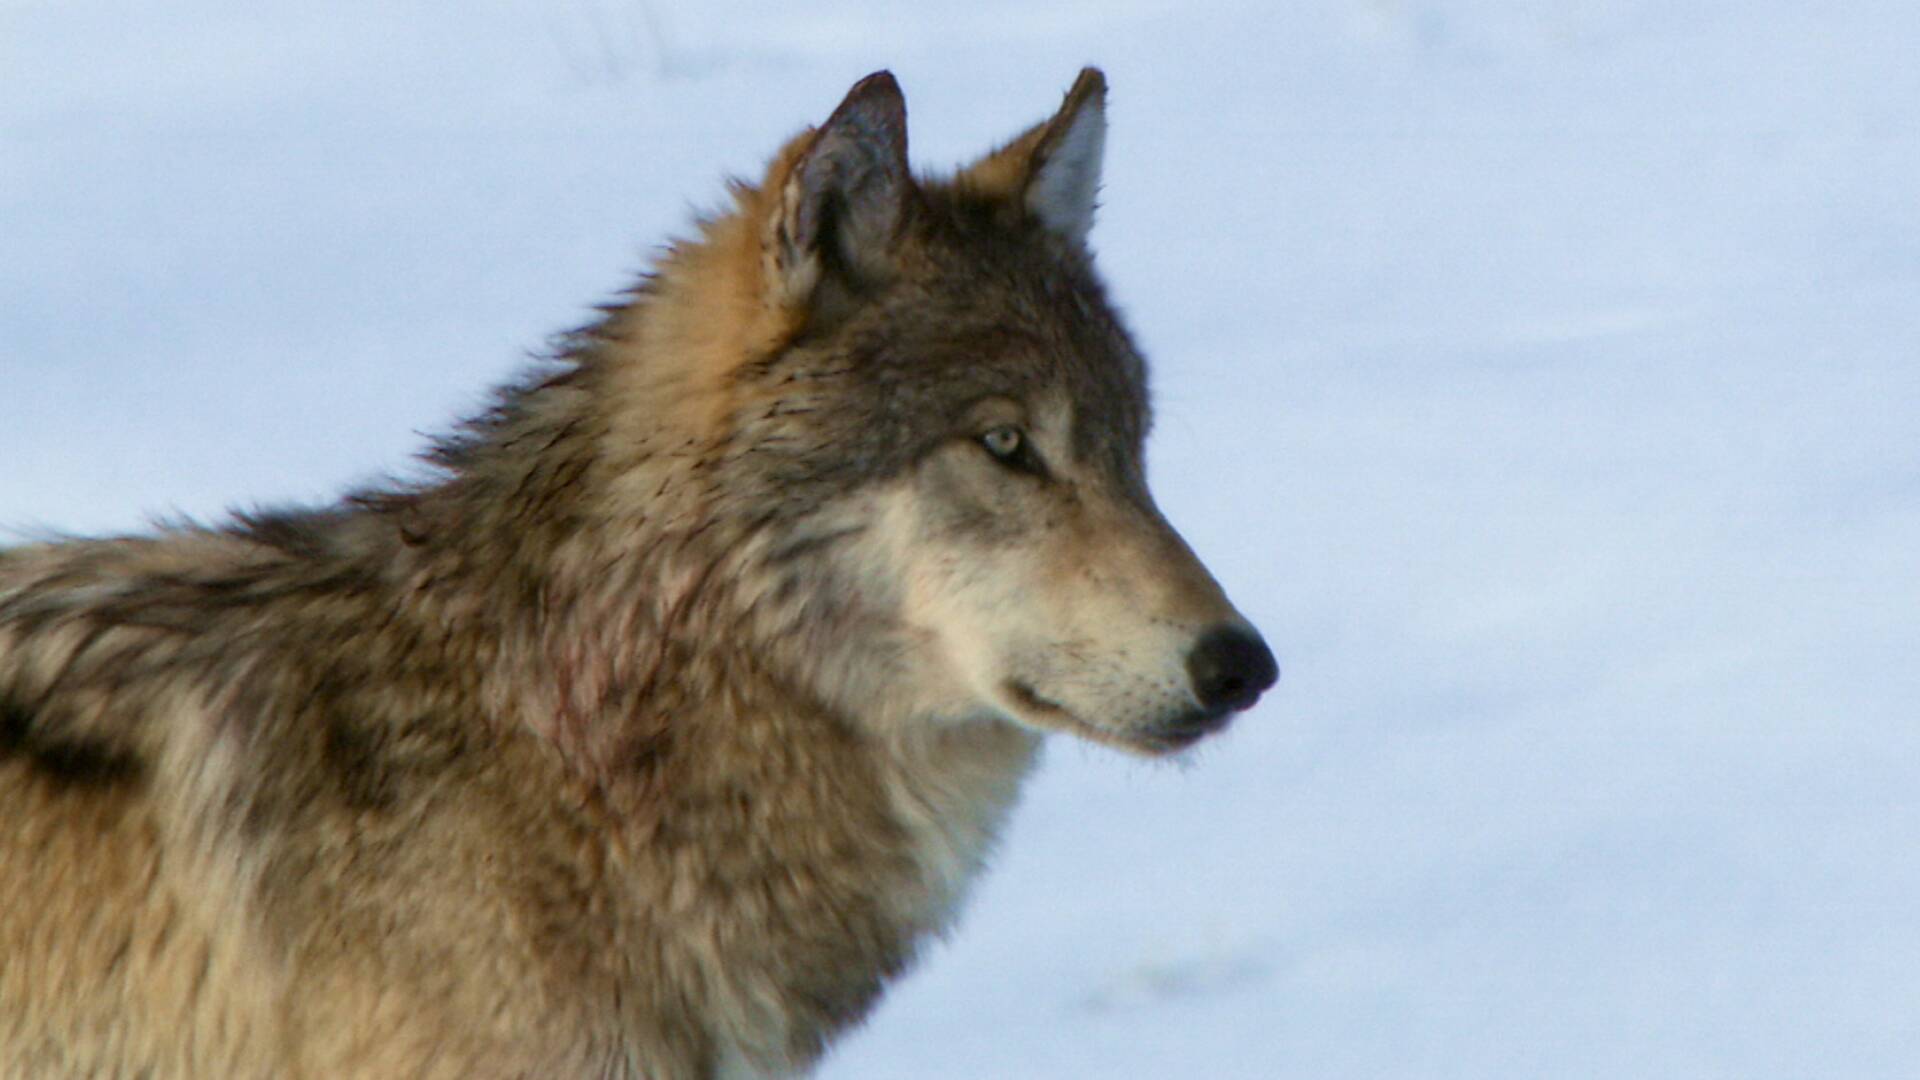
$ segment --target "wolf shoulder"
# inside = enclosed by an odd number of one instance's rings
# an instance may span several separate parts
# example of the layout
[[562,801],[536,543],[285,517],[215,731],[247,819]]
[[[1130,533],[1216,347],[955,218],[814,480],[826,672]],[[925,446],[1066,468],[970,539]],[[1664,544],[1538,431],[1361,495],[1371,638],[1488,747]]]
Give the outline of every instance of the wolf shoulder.
[[[78,541],[0,549],[0,896],[0,1077],[97,1075],[284,1076],[294,1059],[356,1074],[419,1075],[402,1027],[448,1035],[485,1016],[530,1025],[578,1018],[537,1018],[505,988],[546,983],[561,966],[591,967],[582,943],[607,932],[573,902],[593,888],[588,810],[523,795],[553,778],[529,739],[498,736],[480,717],[479,693],[423,619],[399,607],[381,574],[288,552],[243,536],[195,531],[139,539]],[[449,1043],[496,1063],[514,1058],[497,1034],[475,1030]],[[369,1033],[384,1031],[391,1062],[366,1057]],[[380,1015],[382,1000],[412,1002],[406,1023]],[[471,965],[485,962],[503,977],[471,979]],[[491,956],[473,954],[478,940],[497,944]],[[525,1030],[523,1044],[555,1042]]]

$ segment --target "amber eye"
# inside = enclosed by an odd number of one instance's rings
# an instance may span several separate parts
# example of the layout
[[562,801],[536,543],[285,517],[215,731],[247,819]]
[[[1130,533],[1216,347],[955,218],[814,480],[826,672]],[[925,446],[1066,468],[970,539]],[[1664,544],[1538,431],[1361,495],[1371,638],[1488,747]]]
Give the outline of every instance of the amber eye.
[[989,453],[1006,462],[1013,462],[1018,458],[1024,445],[1023,435],[1019,428],[1009,425],[1003,425],[989,430],[980,437],[982,443]]

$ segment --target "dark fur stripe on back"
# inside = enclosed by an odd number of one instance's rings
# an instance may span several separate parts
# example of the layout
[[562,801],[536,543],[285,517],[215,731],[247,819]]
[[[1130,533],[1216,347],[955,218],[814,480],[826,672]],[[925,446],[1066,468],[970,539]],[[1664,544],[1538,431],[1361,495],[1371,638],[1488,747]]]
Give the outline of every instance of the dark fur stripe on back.
[[30,770],[57,786],[97,788],[136,783],[145,777],[145,765],[134,753],[97,739],[51,736],[37,727],[35,713],[11,696],[0,695],[0,763],[22,760]]

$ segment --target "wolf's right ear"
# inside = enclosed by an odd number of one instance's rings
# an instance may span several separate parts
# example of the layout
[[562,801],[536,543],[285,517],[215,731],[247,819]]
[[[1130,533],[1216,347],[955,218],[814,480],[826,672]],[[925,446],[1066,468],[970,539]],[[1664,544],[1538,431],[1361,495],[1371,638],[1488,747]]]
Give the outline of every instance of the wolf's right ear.
[[823,279],[836,276],[856,286],[886,277],[895,240],[915,188],[908,168],[905,105],[899,86],[890,72],[881,71],[862,79],[800,149],[778,193],[772,240],[774,267],[783,295],[795,305],[809,300]]

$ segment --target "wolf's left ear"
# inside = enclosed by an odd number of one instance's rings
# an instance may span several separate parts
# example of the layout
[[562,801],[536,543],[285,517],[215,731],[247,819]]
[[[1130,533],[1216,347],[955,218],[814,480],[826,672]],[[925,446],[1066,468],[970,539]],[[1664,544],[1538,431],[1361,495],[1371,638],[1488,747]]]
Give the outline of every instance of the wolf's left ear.
[[1016,200],[1024,211],[1052,233],[1076,243],[1084,243],[1092,223],[1100,180],[1106,130],[1105,110],[1106,82],[1101,70],[1090,66],[1081,71],[1056,115],[960,173],[959,183],[974,190]]
[[787,295],[798,302],[809,297],[824,277],[839,275],[860,284],[885,276],[896,236],[915,188],[908,168],[905,105],[899,86],[890,72],[880,71],[861,80],[803,146],[787,172],[776,214],[776,261]]

